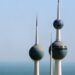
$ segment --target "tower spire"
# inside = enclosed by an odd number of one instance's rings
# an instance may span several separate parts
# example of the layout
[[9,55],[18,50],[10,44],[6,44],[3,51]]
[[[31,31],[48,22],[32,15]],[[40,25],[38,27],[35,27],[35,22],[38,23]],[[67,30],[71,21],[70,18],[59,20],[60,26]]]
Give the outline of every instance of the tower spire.
[[57,19],[61,18],[60,17],[60,4],[59,6],[60,2],[59,0],[57,2]]
[[40,43],[38,41],[38,17],[36,15],[36,33],[35,40],[35,44],[36,44]]

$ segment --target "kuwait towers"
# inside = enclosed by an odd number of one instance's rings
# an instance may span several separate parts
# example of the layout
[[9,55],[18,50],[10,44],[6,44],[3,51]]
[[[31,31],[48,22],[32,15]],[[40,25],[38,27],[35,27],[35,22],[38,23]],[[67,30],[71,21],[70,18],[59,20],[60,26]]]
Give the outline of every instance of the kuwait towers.
[[39,75],[39,61],[42,59],[43,55],[43,51],[39,45],[38,34],[38,26],[37,22],[38,24],[37,20],[37,16],[36,19],[36,30],[35,43],[31,48],[29,52],[29,54],[32,60],[34,60],[34,75]]
[[[52,72],[52,57],[54,59],[55,63],[55,74],[53,75],[62,75],[62,59],[64,59],[67,54],[67,46],[63,44],[65,43],[62,42],[61,35],[61,30],[63,27],[63,23],[61,19],[60,18],[59,4],[60,4],[59,0],[57,0],[57,18],[54,20],[53,25],[56,31],[56,39],[53,43],[52,41],[52,37],[51,40],[51,44],[49,48],[50,58],[50,67],[51,65],[50,70],[50,75],[54,74]],[[34,75],[39,75],[39,61],[42,59],[43,55],[43,51],[39,45],[39,44],[38,40],[39,42],[38,38],[38,26],[37,22],[38,24],[37,20],[37,16],[36,19],[36,30],[35,43],[30,49],[29,54],[32,60],[34,60]]]
[[52,43],[51,44],[49,48],[49,52],[51,56],[52,53],[52,57],[55,61],[55,75],[62,75],[62,65],[61,62],[62,64],[62,59],[66,56],[67,52],[67,46],[63,44],[62,40],[61,39],[61,29],[63,28],[63,24],[62,20],[60,20],[59,16],[60,18],[59,14],[60,16],[59,8],[59,4],[60,4],[59,0],[56,2],[58,2],[57,5],[57,18],[53,23],[53,25],[56,30],[56,40]]

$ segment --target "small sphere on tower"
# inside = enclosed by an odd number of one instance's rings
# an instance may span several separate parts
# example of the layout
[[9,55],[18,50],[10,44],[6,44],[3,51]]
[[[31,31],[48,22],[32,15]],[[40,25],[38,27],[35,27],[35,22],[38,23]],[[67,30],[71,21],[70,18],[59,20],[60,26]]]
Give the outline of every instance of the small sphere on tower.
[[57,29],[61,29],[63,26],[63,22],[60,20],[56,19],[53,23],[54,28]]
[[39,60],[42,59],[43,55],[43,51],[39,45],[35,45],[32,47],[31,48],[29,52],[29,56],[30,54],[31,59],[35,60]]
[[52,48],[52,57],[56,60],[60,60],[64,58],[66,56],[67,52],[67,46],[66,46],[60,41],[56,41],[53,43],[52,44],[49,49],[49,53],[51,53],[51,46]]

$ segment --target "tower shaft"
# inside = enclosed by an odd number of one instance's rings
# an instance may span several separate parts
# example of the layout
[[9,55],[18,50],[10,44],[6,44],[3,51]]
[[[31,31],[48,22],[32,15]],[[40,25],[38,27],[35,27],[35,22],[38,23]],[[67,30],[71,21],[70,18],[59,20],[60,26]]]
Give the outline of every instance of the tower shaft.
[[39,61],[34,61],[34,75],[39,75]]
[[[61,41],[61,33],[60,29],[56,29],[56,41]],[[57,5],[57,20],[59,20],[60,16],[60,12],[59,7],[60,1],[58,0]]]
[[62,70],[61,65],[62,67],[61,63],[61,60],[55,60],[55,75],[62,75]]
[[[55,75],[62,75],[62,69],[61,64],[61,60],[55,60]],[[58,28],[56,31],[56,41],[61,41],[61,32]]]
[[[61,60],[55,60],[55,75],[62,75],[62,69],[61,64]],[[56,41],[61,41],[61,30],[60,29],[56,29]],[[57,20],[59,20],[60,16],[59,3],[60,5],[59,1],[60,0],[58,0],[57,5]]]
[[[53,75],[53,69],[52,58],[52,47],[51,45],[51,50],[50,59],[50,75]],[[51,34],[51,43],[52,45],[52,32]]]
[[57,29],[56,30],[56,41],[61,41],[61,30]]

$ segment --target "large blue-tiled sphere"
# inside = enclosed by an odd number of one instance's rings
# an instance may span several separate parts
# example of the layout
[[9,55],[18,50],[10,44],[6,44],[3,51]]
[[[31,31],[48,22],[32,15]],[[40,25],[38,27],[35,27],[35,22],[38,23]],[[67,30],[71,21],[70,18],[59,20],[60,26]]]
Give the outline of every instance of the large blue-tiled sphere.
[[67,52],[67,46],[65,45],[60,41],[56,41],[53,43],[52,44],[49,49],[49,53],[51,53],[51,46],[52,48],[52,57],[56,60],[60,60],[64,58],[66,56]]
[[31,59],[35,60],[39,60],[42,59],[43,55],[43,51],[41,47],[39,45],[35,45],[32,47],[31,48],[29,52],[29,56],[30,54]]

